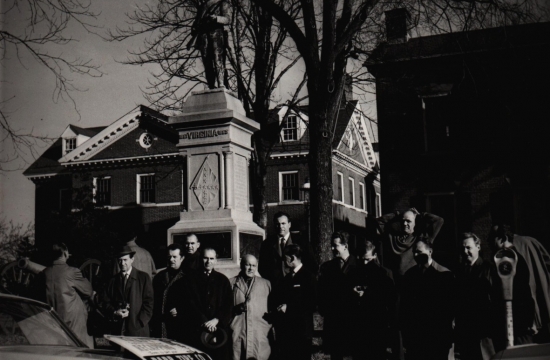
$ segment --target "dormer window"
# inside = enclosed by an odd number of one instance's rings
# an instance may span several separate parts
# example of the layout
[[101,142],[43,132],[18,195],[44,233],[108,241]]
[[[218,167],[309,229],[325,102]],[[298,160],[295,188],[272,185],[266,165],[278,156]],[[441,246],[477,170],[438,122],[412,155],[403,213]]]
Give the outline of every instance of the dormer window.
[[292,115],[287,117],[287,121],[286,122],[283,126],[283,141],[294,141],[298,140],[298,124],[296,115]]
[[68,138],[66,139],[65,140],[65,154],[67,154],[76,148],[77,139],[75,138]]

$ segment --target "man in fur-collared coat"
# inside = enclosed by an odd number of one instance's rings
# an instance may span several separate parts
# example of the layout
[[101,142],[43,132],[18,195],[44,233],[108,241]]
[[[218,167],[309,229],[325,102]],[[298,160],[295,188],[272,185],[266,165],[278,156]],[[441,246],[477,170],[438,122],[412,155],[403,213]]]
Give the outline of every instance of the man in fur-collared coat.
[[265,316],[268,311],[268,297],[271,292],[271,286],[270,282],[256,275],[258,260],[252,255],[245,255],[241,260],[241,270],[240,274],[230,280],[233,291],[233,299],[234,305],[233,316],[230,326],[232,331],[233,345],[232,359],[236,360],[253,358],[259,360],[267,360],[271,354],[271,350],[268,338],[268,334],[272,326],[265,320]]

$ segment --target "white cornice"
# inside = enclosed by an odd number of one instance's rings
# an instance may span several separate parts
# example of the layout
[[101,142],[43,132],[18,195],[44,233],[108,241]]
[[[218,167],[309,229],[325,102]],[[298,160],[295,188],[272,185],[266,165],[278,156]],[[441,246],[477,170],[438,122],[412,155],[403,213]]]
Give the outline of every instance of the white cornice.
[[175,158],[181,156],[179,152],[177,153],[159,154],[133,157],[115,158],[100,159],[96,160],[74,161],[70,162],[62,163],[62,165],[67,166],[75,166],[96,164],[105,163],[111,163],[130,162],[148,160],[152,160],[168,158]]
[[333,150],[333,160],[341,165],[351,169],[357,173],[362,176],[366,176],[372,171],[364,164],[362,164],[337,150]]
[[271,153],[270,158],[283,158],[302,157],[306,157],[309,153],[309,151],[300,151],[302,152],[288,153],[280,153],[272,154]]

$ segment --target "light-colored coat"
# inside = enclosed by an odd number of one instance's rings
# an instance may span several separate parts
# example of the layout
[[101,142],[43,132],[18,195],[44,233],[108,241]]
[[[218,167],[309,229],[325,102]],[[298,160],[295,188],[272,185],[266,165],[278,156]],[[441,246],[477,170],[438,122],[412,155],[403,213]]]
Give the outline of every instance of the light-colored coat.
[[263,319],[268,310],[268,297],[271,291],[271,282],[258,276],[254,277],[249,288],[244,280],[241,276],[237,276],[231,279],[231,283],[235,308],[238,309],[241,304],[246,302],[246,312],[234,311],[230,327],[232,331],[233,345],[233,360],[240,360],[241,356],[242,344],[246,352],[246,359],[253,358],[259,360],[267,360],[271,352],[268,337],[271,326],[267,321]]
[[88,314],[87,309],[82,299],[87,299],[91,297],[93,292],[92,286],[88,280],[84,278],[80,270],[76,268],[68,266],[65,261],[59,260],[55,260],[52,266],[45,268],[39,276],[39,281],[45,285],[45,292],[42,299],[52,306],[73,332],[89,347],[93,348],[93,340],[87,331],[87,322]]

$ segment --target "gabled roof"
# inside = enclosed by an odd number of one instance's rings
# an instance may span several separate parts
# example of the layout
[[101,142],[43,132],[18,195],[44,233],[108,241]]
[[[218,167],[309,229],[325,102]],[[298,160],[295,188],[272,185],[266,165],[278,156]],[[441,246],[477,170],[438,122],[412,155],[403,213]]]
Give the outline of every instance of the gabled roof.
[[62,140],[63,139],[59,138],[37,159],[23,172],[23,176],[32,177],[48,175],[52,176],[61,174],[65,172],[69,173],[58,161],[62,156]]
[[66,164],[73,162],[80,162],[90,160],[93,156],[97,154],[107,147],[113,144],[124,136],[138,127],[141,118],[146,117],[157,122],[171,131],[175,131],[166,123],[166,116],[145,107],[141,106],[138,111],[133,112],[126,115],[117,120],[102,130],[98,132],[85,142],[66,155],[59,159],[59,163]]
[[105,129],[105,126],[99,127],[83,128],[70,124],[69,126],[72,131],[77,134],[82,135],[89,137],[92,137],[102,130]]

